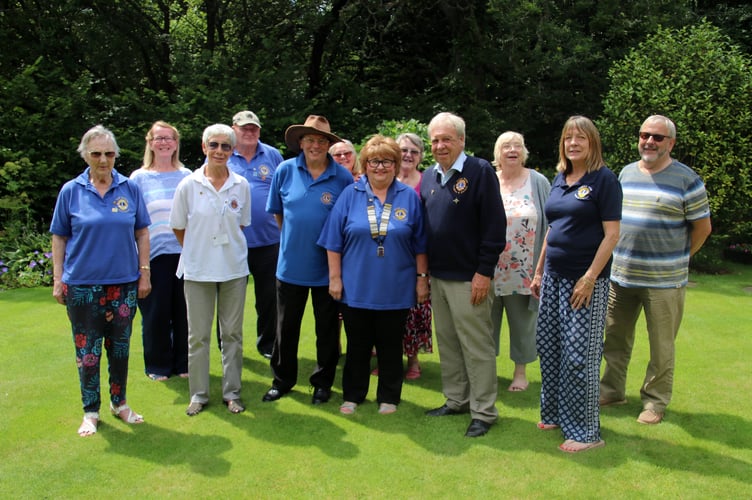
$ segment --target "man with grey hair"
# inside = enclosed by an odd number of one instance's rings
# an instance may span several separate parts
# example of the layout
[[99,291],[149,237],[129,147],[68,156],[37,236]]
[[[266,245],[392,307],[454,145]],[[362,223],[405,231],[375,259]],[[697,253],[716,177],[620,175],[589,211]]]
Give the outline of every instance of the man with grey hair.
[[643,409],[637,420],[643,424],[659,424],[663,419],[665,410],[671,399],[675,358],[675,339],[682,319],[690,256],[699,250],[711,232],[710,212],[705,187],[698,175],[687,166],[672,158],[670,154],[676,142],[675,124],[665,116],[653,115],[644,120],[638,135],[638,149],[641,159],[624,167],[619,177],[623,190],[623,205],[620,238],[614,250],[604,346],[605,369],[600,386],[600,406],[626,404],[626,376],[634,342],[636,321],[644,308],[650,349],[650,360],[640,391]]
[[228,161],[228,167],[234,172],[244,177],[249,183],[251,195],[252,224],[243,229],[248,248],[247,262],[253,281],[257,319],[257,351],[266,358],[270,360],[276,333],[276,280],[275,273],[279,251],[280,231],[273,216],[264,211],[274,173],[278,165],[283,161],[283,157],[277,149],[260,141],[261,124],[259,118],[254,112],[246,110],[236,113],[233,117],[232,127],[238,140],[233,152]]
[[491,281],[498,258],[505,246],[506,220],[497,177],[488,161],[467,155],[464,151],[465,141],[465,123],[459,116],[449,113],[439,113],[430,122],[428,128],[433,156],[437,163],[425,172],[421,186],[421,195],[426,214],[429,247],[428,252],[432,291],[432,303],[439,349],[443,392],[446,398],[445,405],[428,411],[426,415],[438,417],[470,412],[471,422],[464,436],[477,437],[486,434],[499,415],[495,405],[497,394],[497,377],[494,339],[492,334],[491,311],[493,300]]

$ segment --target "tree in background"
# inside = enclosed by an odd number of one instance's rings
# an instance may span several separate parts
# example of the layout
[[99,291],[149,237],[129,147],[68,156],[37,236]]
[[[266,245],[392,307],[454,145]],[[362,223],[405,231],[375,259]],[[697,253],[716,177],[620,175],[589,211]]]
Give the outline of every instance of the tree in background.
[[752,102],[752,62],[749,56],[740,52],[720,30],[706,21],[680,29],[660,29],[635,48],[624,58],[614,64],[609,72],[610,87],[603,101],[604,107],[602,118],[598,122],[606,149],[605,154],[609,164],[617,170],[636,159],[637,132],[643,120],[653,114],[662,114],[672,119],[677,127],[677,142],[672,154],[678,160],[694,169],[704,180],[708,192],[715,234],[728,235],[737,242],[752,242]]

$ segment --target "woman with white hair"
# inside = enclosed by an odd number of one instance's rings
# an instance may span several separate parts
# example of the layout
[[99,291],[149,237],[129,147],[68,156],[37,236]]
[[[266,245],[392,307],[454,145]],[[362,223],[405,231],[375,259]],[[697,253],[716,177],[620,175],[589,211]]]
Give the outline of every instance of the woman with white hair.
[[511,393],[527,390],[526,365],[536,360],[535,329],[539,302],[531,293],[530,288],[536,263],[540,253],[547,226],[544,206],[550,192],[550,182],[541,174],[524,166],[529,155],[522,134],[508,130],[499,136],[494,146],[494,163],[499,181],[500,191],[506,214],[506,246],[500,255],[494,273],[493,284],[495,296],[492,311],[493,330],[497,357],[500,350],[500,333],[503,316],[506,311],[510,337],[510,357],[515,364],[513,377],[508,389]]
[[216,304],[218,321],[220,326],[223,373],[222,389],[224,401],[231,413],[240,413],[245,409],[240,398],[242,362],[242,327],[248,271],[246,242],[242,228],[251,224],[250,190],[247,180],[229,169],[227,163],[236,143],[235,131],[227,125],[217,124],[205,128],[201,146],[206,157],[206,163],[180,182],[176,191],[170,216],[170,225],[183,249],[178,267],[178,276],[183,277],[188,319],[188,363],[190,403],[186,411],[187,416],[196,416],[209,402],[209,346]]

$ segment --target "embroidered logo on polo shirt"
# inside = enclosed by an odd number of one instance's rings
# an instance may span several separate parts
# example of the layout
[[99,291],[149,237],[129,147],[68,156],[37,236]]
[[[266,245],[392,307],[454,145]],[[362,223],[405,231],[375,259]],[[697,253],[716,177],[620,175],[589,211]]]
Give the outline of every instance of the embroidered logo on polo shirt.
[[265,181],[268,176],[270,175],[271,171],[271,169],[266,165],[261,165],[258,170],[262,181]]
[[577,191],[575,195],[576,198],[580,200],[584,200],[589,199],[590,193],[592,192],[592,188],[590,186],[584,185],[586,186],[581,186]]
[[123,197],[118,197],[113,203],[115,206],[112,211],[114,212],[118,211],[123,212],[127,212],[128,210],[129,204],[127,199]]
[[469,182],[466,178],[462,177],[458,179],[457,180],[453,187],[454,192],[458,194],[461,194],[465,192],[468,188]]
[[240,205],[239,201],[237,197],[233,196],[234,197],[229,198],[227,204],[228,208],[233,212],[236,213],[240,210]]
[[320,199],[324,205],[330,205],[332,202],[333,197],[331,193],[327,192],[323,192]]
[[403,208],[396,208],[393,213],[396,219],[401,221],[405,219],[407,216],[407,210]]

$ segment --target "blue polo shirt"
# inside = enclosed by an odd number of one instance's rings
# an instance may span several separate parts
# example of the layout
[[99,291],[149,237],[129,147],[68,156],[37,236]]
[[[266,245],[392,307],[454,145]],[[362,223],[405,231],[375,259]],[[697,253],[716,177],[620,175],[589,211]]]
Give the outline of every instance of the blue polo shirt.
[[427,241],[420,199],[413,188],[395,180],[388,190],[386,202],[393,204],[386,236],[383,241],[384,257],[377,256],[378,243],[373,239],[367,213],[369,204],[373,204],[377,221],[381,221],[383,206],[379,199],[371,193],[364,176],[360,181],[346,188],[340,196],[321,233],[317,243],[326,249],[342,255],[343,302],[352,307],[379,310],[408,309],[416,304],[416,254],[426,253]]
[[[557,174],[552,185],[550,196],[545,206],[545,213],[549,223],[549,230],[546,249],[545,273],[568,279],[577,280],[585,273],[592,262],[599,246],[605,235],[602,222],[621,220],[622,203],[622,190],[616,175],[605,166],[597,170],[586,174],[574,185],[568,187],[562,173]],[[611,258],[599,275],[607,278],[610,274]]]
[[329,155],[327,169],[314,181],[305,164],[305,155],[301,153],[296,157],[280,163],[273,177],[266,208],[270,214],[282,214],[283,220],[276,277],[281,281],[299,286],[328,286],[328,265],[326,251],[316,244],[322,228],[333,206],[344,189],[353,182],[352,174]]
[[150,225],[150,218],[139,186],[112,169],[113,181],[108,191],[101,197],[94,186],[89,182],[89,166],[83,173],[63,186],[57,198],[50,229],[52,234],[67,238],[63,268],[62,282],[71,285],[97,285],[120,284],[134,282],[139,278],[138,254],[134,234],[135,230],[146,228]]
[[259,141],[257,147],[255,155],[249,162],[235,150],[228,160],[228,165],[231,170],[245,178],[249,183],[251,195],[251,214],[252,224],[244,228],[243,232],[249,248],[255,248],[277,244],[280,240],[280,231],[273,216],[265,211],[265,205],[268,198],[273,176],[279,164],[283,161],[283,157],[277,149]]

